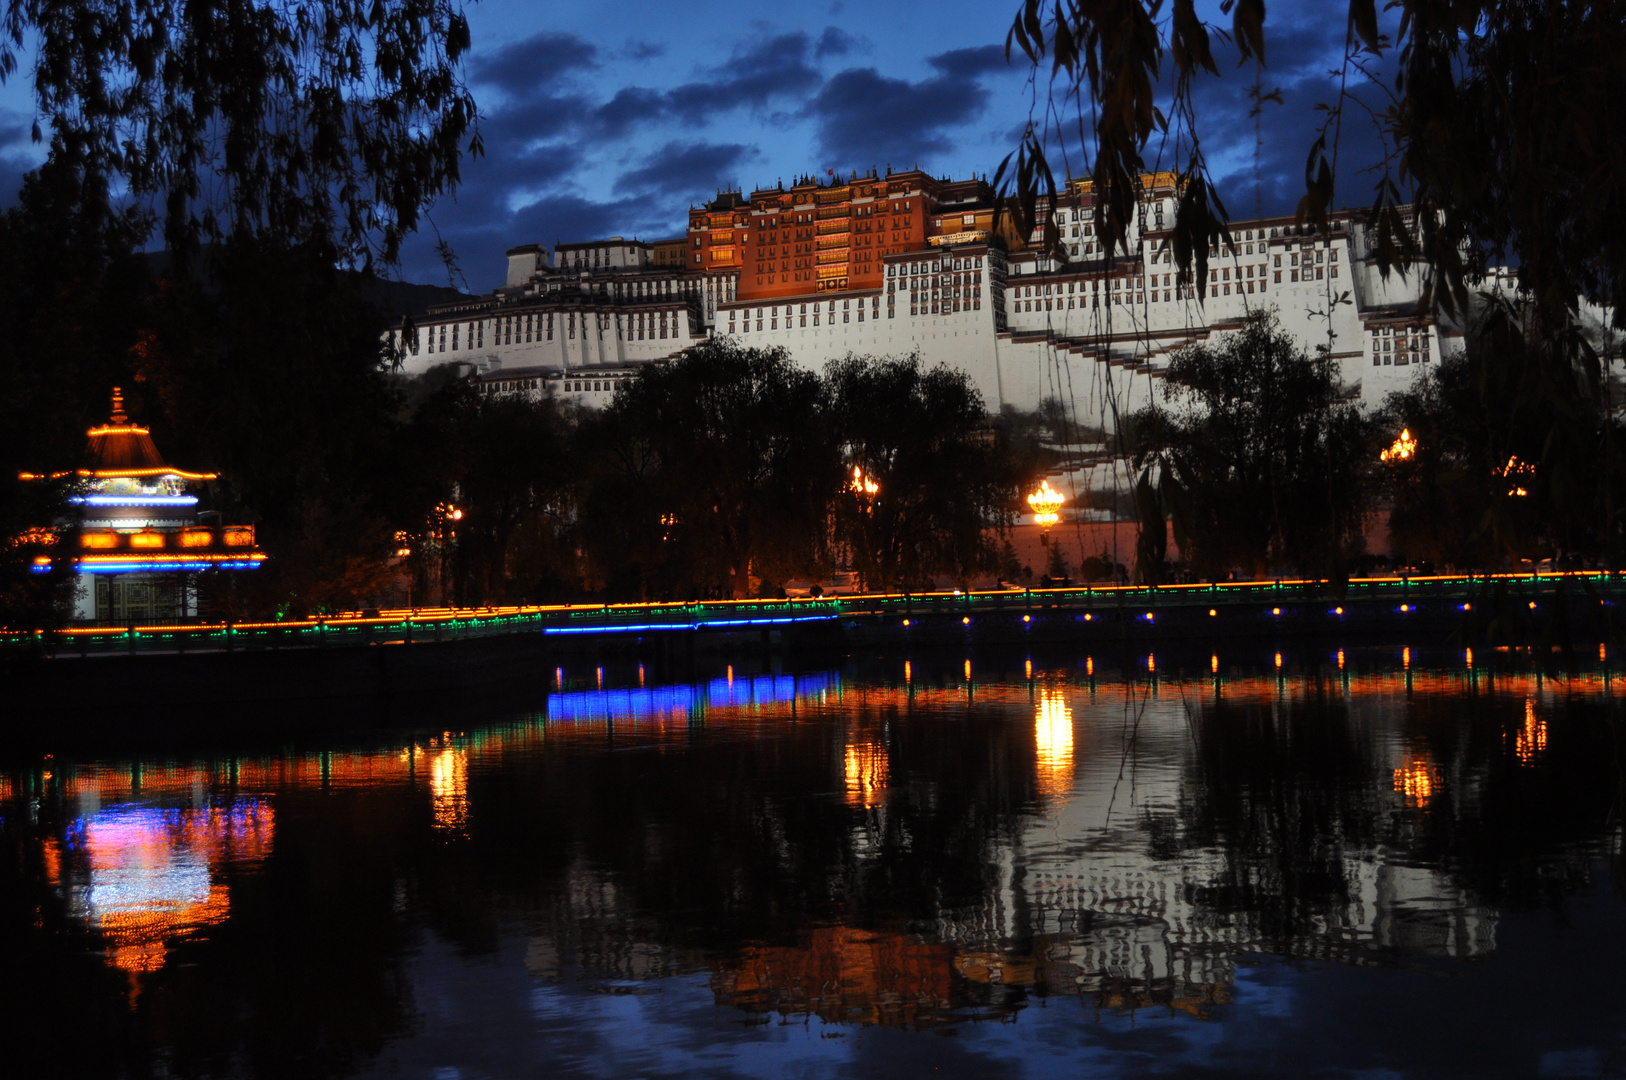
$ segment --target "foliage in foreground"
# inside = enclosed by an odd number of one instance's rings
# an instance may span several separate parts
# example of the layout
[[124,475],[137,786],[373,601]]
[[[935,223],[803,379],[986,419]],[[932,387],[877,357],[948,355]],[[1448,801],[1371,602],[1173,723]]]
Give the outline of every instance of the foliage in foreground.
[[1143,523],[1139,562],[1142,576],[1153,581],[1163,562],[1164,514],[1172,519],[1175,538],[1191,572],[1210,580],[1259,575],[1274,567],[1293,566],[1301,573],[1334,578],[1347,575],[1349,563],[1362,552],[1363,527],[1371,505],[1370,425],[1339,385],[1335,363],[1308,355],[1268,312],[1252,316],[1238,332],[1176,353],[1164,378],[1166,407],[1152,406],[1132,418],[1133,459],[1140,474],[1136,492]]

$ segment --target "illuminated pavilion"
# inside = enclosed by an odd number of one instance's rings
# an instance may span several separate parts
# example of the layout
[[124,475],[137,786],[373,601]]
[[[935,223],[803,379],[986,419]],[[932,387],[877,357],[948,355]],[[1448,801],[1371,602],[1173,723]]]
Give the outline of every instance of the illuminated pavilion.
[[[78,471],[80,481],[69,501],[78,508],[78,553],[71,562],[81,581],[75,597],[75,619],[120,622],[184,618],[197,615],[196,574],[209,570],[251,570],[267,557],[256,548],[253,526],[221,526],[216,515],[198,513],[198,496],[187,489],[193,484],[215,479],[217,474],[188,472],[166,464],[146,429],[132,423],[124,412],[121,391],[114,387],[110,422],[89,431],[90,467]],[[25,473],[23,479],[41,479]]]

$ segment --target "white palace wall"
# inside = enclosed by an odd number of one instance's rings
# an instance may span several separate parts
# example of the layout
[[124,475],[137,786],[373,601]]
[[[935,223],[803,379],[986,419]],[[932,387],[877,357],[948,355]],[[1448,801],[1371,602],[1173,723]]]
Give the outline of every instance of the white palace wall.
[[1233,331],[1252,313],[1269,309],[1307,351],[1329,350],[1346,385],[1366,407],[1375,407],[1460,343],[1460,335],[1417,312],[1419,274],[1378,275],[1360,222],[1345,217],[1324,234],[1306,235],[1286,218],[1233,224],[1231,245],[1212,248],[1205,282],[1181,286],[1162,237],[1131,232],[1129,258],[1062,263],[1028,252],[1007,255],[982,232],[935,238],[931,249],[886,255],[885,287],[741,302],[730,275],[669,266],[637,265],[550,269],[545,250],[516,249],[519,261],[534,258],[538,269],[526,283],[434,309],[418,324],[416,349],[406,336],[402,372],[415,375],[443,363],[466,363],[497,390],[603,387],[571,398],[589,406],[607,402],[611,387],[640,365],[669,359],[711,336],[730,337],[745,346],[783,347],[798,364],[815,371],[848,354],[890,356],[917,353],[927,366],[943,364],[968,374],[990,408],[1034,409],[1046,398],[1062,399],[1083,423],[1112,430],[1119,418],[1152,402],[1173,352]]

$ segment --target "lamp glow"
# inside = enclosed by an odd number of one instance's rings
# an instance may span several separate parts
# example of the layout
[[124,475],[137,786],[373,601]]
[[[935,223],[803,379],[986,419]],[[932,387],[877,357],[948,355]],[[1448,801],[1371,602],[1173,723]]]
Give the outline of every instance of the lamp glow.
[[1050,487],[1047,479],[1042,479],[1039,488],[1027,496],[1027,501],[1034,514],[1035,524],[1050,525],[1059,522],[1059,509],[1066,500],[1065,496]]

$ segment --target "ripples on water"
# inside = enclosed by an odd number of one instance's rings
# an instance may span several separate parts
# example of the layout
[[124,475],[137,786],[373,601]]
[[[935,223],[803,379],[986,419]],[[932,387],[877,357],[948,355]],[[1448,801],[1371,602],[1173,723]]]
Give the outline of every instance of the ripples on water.
[[724,672],[698,684],[660,685],[641,667],[555,671],[544,708],[506,723],[358,743],[121,761],[48,759],[16,764],[0,781],[8,1010],[27,1070],[93,1076],[911,1075],[936,1068],[961,1075],[1626,1075],[1626,906],[1614,886],[1621,787],[1618,682],[1602,662],[1560,676],[1469,666],[1459,654],[1425,667],[1408,652],[1292,663],[1267,655],[1253,674],[1208,657],[1044,660],[879,660],[799,675]]

